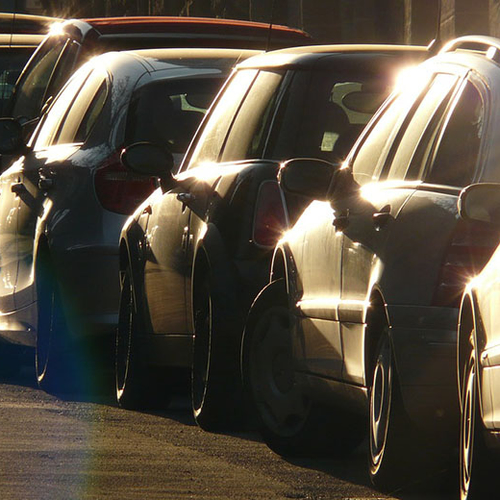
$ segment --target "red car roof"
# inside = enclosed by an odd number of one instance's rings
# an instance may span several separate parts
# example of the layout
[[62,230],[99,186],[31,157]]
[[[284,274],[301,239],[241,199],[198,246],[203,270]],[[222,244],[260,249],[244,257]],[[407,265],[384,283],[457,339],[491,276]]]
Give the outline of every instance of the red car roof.
[[[209,18],[161,16],[142,17],[118,17],[81,19],[91,25],[103,35],[117,33],[159,33],[167,31],[172,33],[189,31],[193,33],[208,34],[240,34],[244,36],[249,35],[266,37],[269,29],[269,24],[247,21]],[[298,29],[272,24],[273,34],[303,43],[310,42],[311,38],[308,34]]]

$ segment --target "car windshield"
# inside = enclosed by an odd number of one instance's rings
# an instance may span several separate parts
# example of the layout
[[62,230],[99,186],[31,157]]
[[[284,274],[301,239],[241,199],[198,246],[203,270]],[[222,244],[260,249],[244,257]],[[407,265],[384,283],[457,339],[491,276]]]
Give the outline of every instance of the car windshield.
[[152,83],[141,88],[132,99],[127,120],[125,140],[127,145],[143,141],[148,141],[165,146],[174,156],[175,160],[180,160],[203,117],[214,97],[224,80],[218,76],[217,78],[198,78],[183,80],[166,80]]

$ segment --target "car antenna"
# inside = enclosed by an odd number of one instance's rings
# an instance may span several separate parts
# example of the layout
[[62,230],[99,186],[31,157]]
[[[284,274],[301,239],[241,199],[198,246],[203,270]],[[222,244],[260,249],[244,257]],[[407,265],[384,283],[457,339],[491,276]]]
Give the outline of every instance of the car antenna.
[[276,0],[273,0],[271,8],[271,17],[269,25],[268,35],[267,42],[266,52],[268,52],[270,49],[271,40],[273,23],[274,19],[275,9]]
[[430,55],[433,56],[437,54],[441,48],[442,44],[440,32],[441,28],[441,0],[438,0],[436,33],[435,38],[431,41],[427,47],[427,49]]

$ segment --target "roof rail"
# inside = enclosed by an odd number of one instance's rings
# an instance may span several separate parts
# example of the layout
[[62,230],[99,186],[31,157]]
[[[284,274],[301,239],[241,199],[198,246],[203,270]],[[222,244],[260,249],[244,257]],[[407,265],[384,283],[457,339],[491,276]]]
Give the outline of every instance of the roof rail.
[[488,36],[482,36],[466,36],[460,37],[449,42],[444,46],[440,52],[441,53],[451,52],[460,49],[472,50],[485,52],[486,57],[500,64],[500,39]]

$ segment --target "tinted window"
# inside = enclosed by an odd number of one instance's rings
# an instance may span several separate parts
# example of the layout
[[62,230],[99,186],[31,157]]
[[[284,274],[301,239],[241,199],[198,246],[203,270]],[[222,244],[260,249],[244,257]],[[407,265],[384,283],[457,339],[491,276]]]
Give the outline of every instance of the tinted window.
[[66,43],[66,38],[51,37],[43,43],[30,63],[29,67],[20,82],[15,94],[12,112],[12,116],[18,118],[32,119],[37,116],[42,105],[47,86],[59,57]]
[[84,142],[87,138],[93,126],[103,107],[107,94],[106,75],[96,69],[89,77],[75,98],[53,143],[60,144],[78,142]]
[[233,77],[223,93],[200,134],[198,134],[197,143],[193,152],[190,156],[189,169],[206,162],[214,162],[218,161],[226,136],[241,102],[245,96],[257,73],[257,70],[244,70],[236,73]]
[[343,161],[366,124],[388,95],[393,85],[389,70],[382,79],[383,71],[370,59],[356,59],[351,56],[328,69],[308,71],[297,70],[292,82],[282,100],[272,132],[266,157],[282,160],[292,157],[309,157],[320,158],[335,163]]
[[35,150],[43,149],[51,145],[56,138],[60,126],[65,117],[68,110],[87,77],[89,73],[90,69],[85,68],[77,73],[68,83],[55,100],[47,113],[43,118],[41,123],[38,129],[35,133]]
[[32,53],[34,49],[26,48],[18,49],[20,48],[0,48],[0,116],[2,116],[12,93],[15,83],[28,59]]
[[187,80],[167,80],[151,83],[137,91],[132,99],[128,113],[125,136],[125,141],[127,145],[145,140],[166,146],[179,162],[184,154],[203,117],[223,82],[221,78],[192,78]]
[[471,82],[467,82],[449,117],[436,151],[432,165],[426,179],[426,182],[461,187],[465,186],[471,183],[473,179],[478,158],[479,148],[483,129],[484,115],[484,104],[478,91]]
[[252,86],[251,90],[245,99],[235,119],[227,139],[221,159],[223,161],[234,161],[261,157],[266,138],[266,130],[272,114],[278,93],[279,85],[282,79],[281,73],[261,71]]
[[414,106],[416,100],[421,93],[426,82],[422,82],[413,86],[408,90],[393,96],[391,101],[375,119],[369,127],[367,133],[363,138],[361,147],[357,150],[352,164],[353,174],[356,182],[362,185],[373,181],[377,179],[392,144],[405,118]]
[[457,80],[456,75],[440,74],[435,77],[430,87],[420,102],[413,116],[406,127],[403,132],[398,135],[402,138],[393,154],[392,162],[387,177],[390,180],[404,180],[417,146],[420,142],[428,139],[429,133],[424,138],[424,133],[438,109],[444,110],[443,102],[449,98]]

